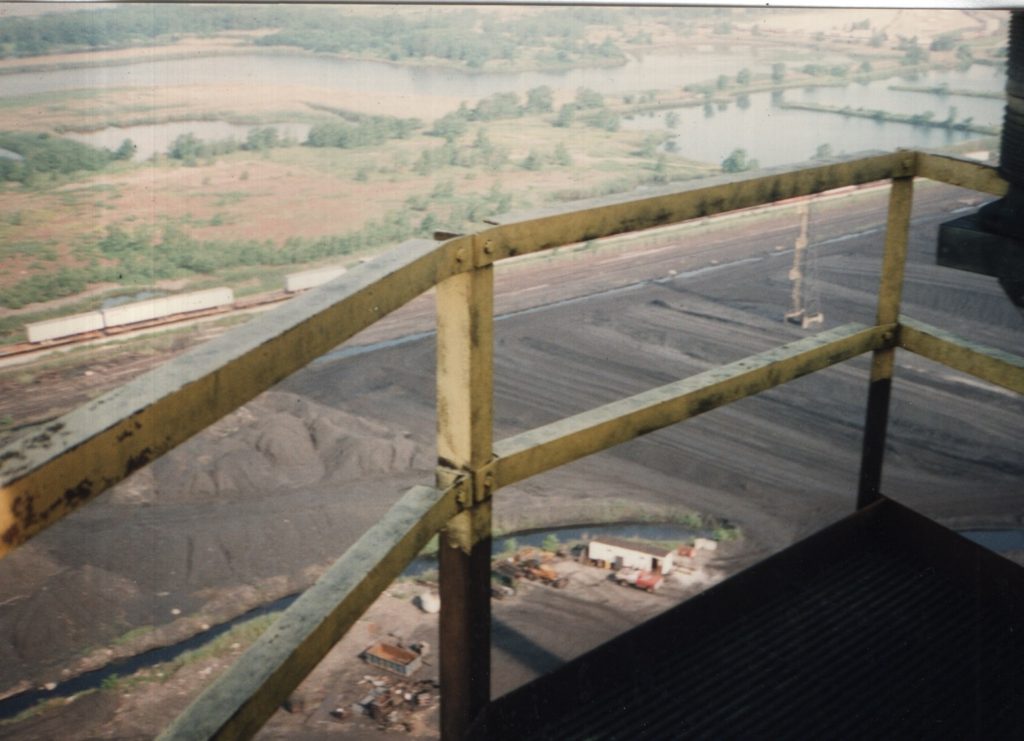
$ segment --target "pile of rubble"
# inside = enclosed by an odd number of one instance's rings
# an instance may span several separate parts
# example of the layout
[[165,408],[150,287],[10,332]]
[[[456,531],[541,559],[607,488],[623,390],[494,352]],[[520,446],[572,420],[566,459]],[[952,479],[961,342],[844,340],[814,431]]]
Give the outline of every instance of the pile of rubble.
[[410,732],[414,729],[411,715],[435,705],[439,698],[439,683],[432,679],[415,680],[384,675],[378,676],[365,675],[357,684],[369,686],[367,694],[349,708],[336,708],[330,715],[339,720],[345,719],[352,713],[367,715],[386,730]]

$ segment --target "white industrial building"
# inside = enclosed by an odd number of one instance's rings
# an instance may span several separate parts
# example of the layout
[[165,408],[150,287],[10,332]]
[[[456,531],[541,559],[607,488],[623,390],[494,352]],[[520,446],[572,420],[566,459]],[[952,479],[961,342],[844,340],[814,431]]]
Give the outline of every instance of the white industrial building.
[[601,537],[591,541],[588,545],[588,558],[592,564],[606,568],[617,569],[625,567],[639,569],[645,571],[655,571],[664,574],[671,572],[673,565],[674,550],[651,544],[612,537]]

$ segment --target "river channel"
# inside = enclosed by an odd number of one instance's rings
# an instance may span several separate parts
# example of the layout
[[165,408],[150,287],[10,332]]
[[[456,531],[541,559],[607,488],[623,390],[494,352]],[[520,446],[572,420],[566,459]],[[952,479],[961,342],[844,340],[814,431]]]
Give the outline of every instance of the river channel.
[[696,45],[675,51],[654,52],[630,58],[623,64],[610,67],[591,67],[553,71],[501,72],[477,72],[447,67],[397,64],[296,53],[251,53],[227,56],[195,57],[102,66],[0,75],[0,98],[64,91],[124,88],[160,88],[178,86],[237,85],[251,87],[297,85],[377,93],[473,99],[507,91],[522,92],[545,84],[557,90],[574,91],[581,85],[608,94],[677,87],[716,78],[721,74],[734,75],[744,67],[755,73],[769,72],[772,62],[783,60],[811,61],[808,56],[776,48],[763,49],[742,45]]

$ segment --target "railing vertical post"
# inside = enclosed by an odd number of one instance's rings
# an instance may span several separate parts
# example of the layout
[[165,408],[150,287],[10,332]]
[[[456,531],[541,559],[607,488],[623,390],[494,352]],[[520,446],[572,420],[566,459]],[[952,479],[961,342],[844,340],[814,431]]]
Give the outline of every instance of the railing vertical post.
[[[857,504],[859,510],[879,498],[895,355],[895,346],[873,352],[862,452]],[[893,178],[889,204],[887,226],[877,309],[876,324],[895,324],[899,317],[913,195],[913,176]]]
[[437,290],[438,331],[437,336],[437,397],[439,480],[463,473],[469,475],[468,509],[453,518],[442,534],[439,555],[439,574],[441,605],[440,628],[441,734],[444,739],[462,739],[474,717],[484,709],[490,698],[490,600],[491,502],[479,496],[479,472],[492,458],[492,385],[493,267],[486,266],[441,281]]

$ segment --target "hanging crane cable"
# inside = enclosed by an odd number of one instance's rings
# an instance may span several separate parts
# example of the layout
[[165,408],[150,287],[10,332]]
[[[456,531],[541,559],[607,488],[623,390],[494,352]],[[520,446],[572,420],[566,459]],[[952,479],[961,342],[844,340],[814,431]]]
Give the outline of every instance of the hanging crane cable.
[[794,243],[794,251],[793,264],[789,272],[789,278],[792,284],[791,295],[791,309],[784,314],[785,321],[799,325],[804,328],[823,323],[824,316],[820,309],[820,299],[817,286],[817,263],[813,248],[808,256],[808,231],[810,208],[810,201],[804,201],[797,207],[797,214],[800,218],[800,232]]

